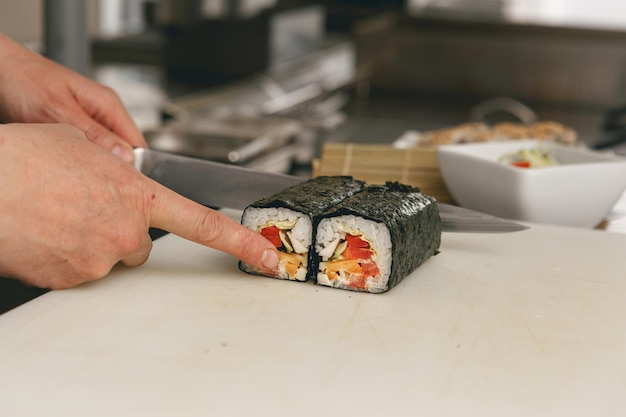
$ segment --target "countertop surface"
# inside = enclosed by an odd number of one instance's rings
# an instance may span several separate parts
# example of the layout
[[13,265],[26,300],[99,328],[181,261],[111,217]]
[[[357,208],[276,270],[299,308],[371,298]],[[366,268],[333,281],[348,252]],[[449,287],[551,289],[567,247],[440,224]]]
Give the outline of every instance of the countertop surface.
[[623,259],[626,235],[601,231],[534,225],[530,230],[509,234],[444,234],[441,251],[388,293],[373,295],[259,277],[239,272],[235,258],[170,235],[157,240],[148,263],[135,269],[116,267],[108,278],[69,290],[50,292],[0,316],[0,415],[7,416],[281,416],[420,416],[623,416],[626,412],[626,263]]

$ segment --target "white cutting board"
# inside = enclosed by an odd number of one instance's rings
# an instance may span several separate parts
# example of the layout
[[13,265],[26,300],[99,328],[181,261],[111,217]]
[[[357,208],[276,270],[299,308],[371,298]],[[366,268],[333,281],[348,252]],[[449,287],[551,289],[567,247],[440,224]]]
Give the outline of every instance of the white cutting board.
[[234,258],[169,235],[157,241],[148,264],[134,269],[116,268],[107,279],[71,290],[49,293],[0,317],[0,416],[30,416],[134,416],[343,416],[625,416],[626,408],[626,235],[537,225],[526,232],[498,235],[444,234],[441,254],[431,259],[388,294],[372,295],[258,277],[239,272]]

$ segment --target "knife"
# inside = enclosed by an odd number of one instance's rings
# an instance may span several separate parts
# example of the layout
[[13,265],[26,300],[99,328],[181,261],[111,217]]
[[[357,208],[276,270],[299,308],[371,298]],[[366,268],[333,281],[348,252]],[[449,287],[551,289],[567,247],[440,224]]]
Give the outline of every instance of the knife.
[[[183,196],[208,207],[219,208],[245,209],[248,205],[257,200],[303,182],[306,178],[253,170],[239,166],[221,163],[148,149],[136,148],[134,166],[145,175]],[[525,230],[528,227],[506,219],[448,204],[437,202],[444,232],[501,233]]]

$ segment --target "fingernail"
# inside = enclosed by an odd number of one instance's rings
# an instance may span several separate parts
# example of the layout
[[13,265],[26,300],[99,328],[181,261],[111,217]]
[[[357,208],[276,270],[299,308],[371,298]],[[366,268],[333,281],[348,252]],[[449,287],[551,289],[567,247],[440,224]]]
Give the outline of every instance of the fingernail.
[[131,149],[128,148],[123,146],[117,145],[112,149],[112,153],[127,162],[132,163],[134,159],[134,154]]
[[263,252],[261,262],[262,266],[267,269],[275,269],[277,266],[279,262],[279,258],[277,252],[273,250],[268,249]]

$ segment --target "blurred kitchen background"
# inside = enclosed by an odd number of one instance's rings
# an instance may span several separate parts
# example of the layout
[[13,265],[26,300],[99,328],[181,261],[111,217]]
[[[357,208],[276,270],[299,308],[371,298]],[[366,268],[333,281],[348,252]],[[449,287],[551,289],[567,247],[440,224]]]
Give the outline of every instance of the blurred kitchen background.
[[311,1],[299,0],[24,0],[0,3],[0,31],[30,47],[115,89],[154,148],[268,170],[307,174],[325,142],[392,143],[408,131],[426,131],[472,122],[553,120],[574,128],[584,144],[624,154],[626,85],[626,3],[616,0],[425,0]]

